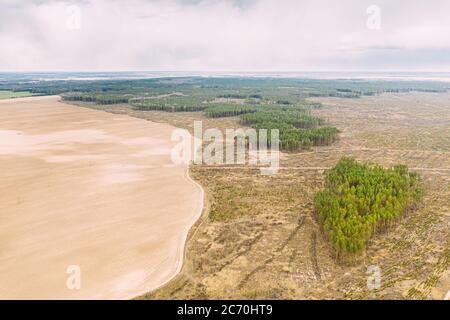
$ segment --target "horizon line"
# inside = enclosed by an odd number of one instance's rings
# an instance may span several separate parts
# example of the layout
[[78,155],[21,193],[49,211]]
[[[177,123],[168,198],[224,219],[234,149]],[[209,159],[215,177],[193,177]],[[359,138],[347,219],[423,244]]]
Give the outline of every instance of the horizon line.
[[137,70],[129,69],[127,70],[94,70],[90,71],[82,70],[34,70],[6,71],[0,70],[0,73],[72,73],[134,73],[138,72],[161,73],[223,73],[293,73],[434,73],[439,74],[450,73],[450,70],[441,71],[420,69],[418,70],[372,70],[368,69],[356,70],[340,70],[334,69],[324,70],[320,69],[312,70],[240,70],[147,70],[143,69]]

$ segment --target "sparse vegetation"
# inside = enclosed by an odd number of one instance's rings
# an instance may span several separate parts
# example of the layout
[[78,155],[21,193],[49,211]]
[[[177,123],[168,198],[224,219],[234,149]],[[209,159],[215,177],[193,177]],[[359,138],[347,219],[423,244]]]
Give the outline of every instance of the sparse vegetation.
[[[189,242],[186,266],[180,276],[164,287],[143,297],[149,299],[184,299],[188,298],[231,299],[251,297],[257,299],[431,299],[441,299],[445,293],[433,288],[434,284],[423,289],[431,274],[441,278],[436,285],[441,287],[449,281],[444,272],[448,269],[448,217],[450,189],[449,166],[448,147],[426,152],[422,147],[412,146],[405,150],[398,140],[411,132],[404,127],[417,128],[416,123],[430,123],[420,128],[423,136],[435,129],[437,121],[441,121],[440,130],[449,130],[443,120],[448,114],[448,94],[420,94],[415,95],[393,96],[339,100],[335,107],[328,106],[317,111],[347,133],[336,143],[325,149],[319,149],[312,152],[288,153],[282,160],[282,169],[275,177],[263,177],[255,170],[224,170],[194,166],[190,174],[208,190],[207,202],[214,211],[207,210]],[[327,239],[323,235],[314,208],[314,195],[323,188],[325,175],[321,173],[324,167],[333,167],[344,156],[353,157],[362,163],[370,160],[389,168],[400,162],[406,163],[409,168],[423,167],[421,183],[426,191],[419,206],[394,227],[395,232],[386,232],[371,239],[364,257],[353,257],[351,266],[338,263]],[[379,265],[382,271],[382,287],[375,291],[367,289],[366,265]],[[381,128],[384,136],[376,148],[365,149],[358,146],[372,145],[375,134],[360,140],[360,132]],[[408,115],[406,119],[379,120],[368,123],[367,119],[385,113]],[[433,111],[423,105],[425,101],[433,101]],[[217,124],[230,118],[217,118]],[[429,139],[439,139],[439,135],[430,135]],[[351,103],[352,108],[342,107]],[[327,100],[321,99],[322,103],[327,104]],[[420,295],[409,293],[419,291]]]

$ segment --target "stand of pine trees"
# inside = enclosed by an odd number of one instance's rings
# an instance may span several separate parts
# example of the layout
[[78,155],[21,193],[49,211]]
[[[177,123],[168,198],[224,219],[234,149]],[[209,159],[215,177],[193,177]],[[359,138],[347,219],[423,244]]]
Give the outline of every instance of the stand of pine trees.
[[66,101],[74,101],[87,102],[91,102],[102,105],[117,104],[123,104],[128,103],[130,98],[126,95],[114,94],[98,94],[76,93],[66,94],[62,95],[62,99]]
[[301,149],[307,149],[313,146],[320,146],[329,145],[336,141],[338,137],[339,129],[332,127],[322,127],[324,121],[321,117],[312,116],[307,108],[287,108],[278,107],[252,113],[248,113],[241,116],[241,124],[250,126],[256,129],[266,129],[270,130],[275,129],[279,129],[279,146],[281,150],[288,151],[297,151]]
[[208,118],[214,118],[229,117],[236,116],[249,113],[253,113],[258,111],[258,106],[254,105],[246,105],[226,104],[219,104],[215,105],[212,105],[203,110],[205,114]]
[[142,111],[154,111],[177,112],[194,112],[203,111],[207,106],[200,103],[191,103],[187,102],[183,103],[180,102],[176,103],[168,99],[153,99],[139,98],[137,99],[130,100],[130,104],[132,105],[135,110]]
[[371,238],[376,234],[387,230],[393,226],[404,216],[406,212],[414,207],[421,197],[422,191],[419,185],[419,177],[417,173],[409,172],[406,166],[398,165],[386,170],[380,166],[367,164],[361,164],[350,158],[342,158],[333,169],[329,170],[326,176],[324,190],[316,194],[314,201],[319,220],[327,237],[334,248],[336,259],[343,260],[350,258],[362,252]]

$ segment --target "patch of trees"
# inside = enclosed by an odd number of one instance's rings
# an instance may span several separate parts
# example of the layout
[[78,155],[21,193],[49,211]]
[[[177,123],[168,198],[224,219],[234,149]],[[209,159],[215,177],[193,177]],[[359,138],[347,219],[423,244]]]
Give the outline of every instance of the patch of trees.
[[337,88],[336,91],[339,92],[344,92],[349,93],[353,91],[350,89],[345,89],[347,88],[341,89],[343,88]]
[[177,112],[193,112],[202,111],[208,106],[198,102],[191,102],[187,100],[183,103],[182,101],[178,101],[174,102],[173,99],[149,99],[144,98],[140,99],[134,99],[130,100],[130,104],[132,105],[135,110],[142,111],[154,111]]
[[288,151],[296,151],[300,149],[307,149],[313,146],[323,146],[330,145],[337,140],[339,129],[332,127],[320,127],[322,128],[300,129],[294,129],[280,130],[280,149]]
[[289,105],[293,103],[287,100],[278,100],[277,99],[276,104],[285,105]]
[[327,172],[325,180],[325,189],[316,194],[314,203],[318,218],[326,236],[331,243],[335,252],[336,259],[343,260],[353,257],[363,251],[372,237],[378,233],[386,231],[399,222],[402,217],[417,204],[421,197],[422,190],[419,184],[420,176],[416,173],[410,172],[406,166],[400,164],[388,169],[380,166],[366,163],[362,164],[351,158],[342,158],[335,167]]
[[329,97],[348,98],[359,98],[360,96],[360,94],[355,92],[332,92],[324,91],[322,92],[309,92],[306,94],[310,97]]
[[297,151],[301,149],[307,149],[313,146],[318,146],[329,145],[336,141],[338,137],[339,129],[332,127],[323,127],[325,122],[322,118],[310,115],[308,110],[299,108],[295,109],[285,108],[269,108],[271,109],[245,114],[241,116],[241,124],[250,126],[256,129],[266,129],[270,130],[275,129],[279,129],[279,146],[281,150],[288,151]]
[[234,99],[257,99],[262,100],[263,98],[264,97],[260,94],[241,94],[233,93],[230,93],[226,94],[221,94],[217,96],[217,98]]
[[248,114],[241,117],[241,124],[253,126],[252,125],[264,123],[279,123],[286,124],[295,128],[312,128],[324,124],[324,120],[322,118],[310,115],[306,110],[296,109],[292,109],[272,108],[267,110],[261,111],[257,113],[252,114]]
[[91,102],[95,102],[95,97],[94,95],[80,94],[66,94],[61,96],[64,101],[74,101]]
[[225,104],[215,104],[217,105],[212,105],[204,109],[205,115],[209,118],[214,118],[227,117],[238,116],[244,114],[257,112],[259,108],[255,105],[247,105]]
[[362,95],[367,96],[374,96],[379,93],[372,91],[365,91],[361,93]]
[[71,101],[90,102],[102,105],[117,104],[121,104],[128,103],[130,98],[126,95],[102,94],[93,94],[75,93],[70,94],[66,94],[62,95],[62,99],[66,101]]
[[223,95],[218,95],[218,98],[235,99],[244,99],[248,98],[248,95],[238,94],[221,94]]

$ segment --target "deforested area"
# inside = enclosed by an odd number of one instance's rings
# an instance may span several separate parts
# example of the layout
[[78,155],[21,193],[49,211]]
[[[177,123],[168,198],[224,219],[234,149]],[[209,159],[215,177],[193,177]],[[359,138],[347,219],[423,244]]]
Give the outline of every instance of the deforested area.
[[[179,319],[280,318],[282,312],[301,315],[310,304],[315,315],[330,310],[302,300],[450,300],[450,30],[450,0],[419,1],[297,0],[36,0],[32,1],[4,0],[0,2],[0,280],[0,299],[117,299],[144,300],[149,312]],[[412,314],[419,303],[403,304]]]

